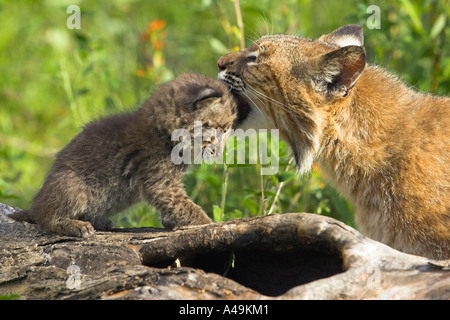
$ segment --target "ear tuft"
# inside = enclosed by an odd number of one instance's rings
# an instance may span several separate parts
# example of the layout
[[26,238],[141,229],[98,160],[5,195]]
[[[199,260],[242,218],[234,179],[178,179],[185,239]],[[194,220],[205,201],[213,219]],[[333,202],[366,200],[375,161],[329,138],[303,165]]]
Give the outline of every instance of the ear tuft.
[[323,35],[319,40],[330,44],[335,45],[341,48],[347,46],[357,46],[364,47],[364,42],[363,27],[356,25],[347,25],[340,28],[327,35]]
[[361,74],[365,66],[365,53],[364,49],[358,46],[346,46],[323,55],[318,58],[318,63],[316,73],[314,77],[317,91],[335,95],[342,97],[347,96],[349,92],[353,87]]

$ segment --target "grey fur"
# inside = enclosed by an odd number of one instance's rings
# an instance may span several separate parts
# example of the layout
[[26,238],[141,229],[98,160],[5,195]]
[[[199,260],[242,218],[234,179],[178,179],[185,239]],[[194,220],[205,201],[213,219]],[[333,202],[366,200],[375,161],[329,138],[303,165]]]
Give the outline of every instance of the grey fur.
[[175,80],[163,85],[136,112],[110,116],[90,123],[63,149],[57,154],[56,159],[41,188],[34,200],[31,208],[11,215],[13,219],[35,222],[48,232],[63,235],[88,237],[93,234],[95,229],[109,229],[113,226],[109,217],[139,201],[146,201],[155,207],[160,211],[162,224],[167,228],[210,223],[210,219],[201,208],[189,199],[182,185],[181,180],[187,168],[187,164],[174,164],[171,159],[171,150],[176,142],[171,140],[171,134],[176,129],[187,129],[193,138],[194,121],[202,121],[204,131],[211,128],[224,132],[232,127],[237,115],[236,105],[226,86],[216,80],[197,74],[183,74]]

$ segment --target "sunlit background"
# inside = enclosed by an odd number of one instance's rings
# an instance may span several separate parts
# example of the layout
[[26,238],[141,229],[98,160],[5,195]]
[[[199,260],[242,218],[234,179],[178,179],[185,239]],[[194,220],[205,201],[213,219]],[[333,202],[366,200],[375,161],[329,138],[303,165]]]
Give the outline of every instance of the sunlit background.
[[[406,82],[420,90],[445,95],[450,92],[450,41],[449,2],[445,0],[350,1],[292,0],[269,1],[265,0],[218,1],[210,0],[195,1],[167,0],[136,1],[130,0],[106,1],[0,1],[0,202],[28,209],[52,162],[54,154],[65,145],[79,132],[82,125],[101,116],[136,108],[147,98],[156,85],[169,80],[183,72],[196,72],[215,77],[217,73],[216,61],[221,55],[248,45],[263,34],[286,33],[315,38],[348,23],[364,25],[365,43],[369,62],[381,65],[400,75]],[[316,163],[310,175],[301,177],[295,174],[286,145],[281,144],[281,166],[278,174],[260,177],[260,165],[244,166],[204,165],[193,167],[184,180],[189,196],[217,220],[287,212],[311,212],[328,215],[354,226],[351,205],[337,194],[325,181]],[[115,217],[116,226],[160,225],[158,214],[148,205],[140,204]],[[71,4],[80,7],[80,29],[69,29],[66,22],[72,14],[66,10]],[[375,27],[373,11],[367,10],[371,4],[379,7],[379,29]]]

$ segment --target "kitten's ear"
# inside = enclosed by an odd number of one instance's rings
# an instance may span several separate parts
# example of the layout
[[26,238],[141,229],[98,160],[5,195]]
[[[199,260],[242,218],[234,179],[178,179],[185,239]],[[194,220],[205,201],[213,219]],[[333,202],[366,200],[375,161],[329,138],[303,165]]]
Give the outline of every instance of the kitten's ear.
[[[210,104],[211,103],[205,101],[208,99],[215,98],[215,99],[219,99],[222,97],[222,93],[212,88],[203,88],[197,93],[193,104],[195,109],[200,109]],[[201,102],[206,102],[204,103]]]
[[361,74],[365,66],[365,52],[363,48],[359,46],[346,46],[323,55],[317,58],[313,77],[316,91],[327,94],[331,94],[340,97],[345,97],[353,87]]
[[363,27],[356,25],[346,25],[336,30],[329,34],[321,36],[318,40],[340,47],[351,46],[357,46],[364,47],[364,42]]

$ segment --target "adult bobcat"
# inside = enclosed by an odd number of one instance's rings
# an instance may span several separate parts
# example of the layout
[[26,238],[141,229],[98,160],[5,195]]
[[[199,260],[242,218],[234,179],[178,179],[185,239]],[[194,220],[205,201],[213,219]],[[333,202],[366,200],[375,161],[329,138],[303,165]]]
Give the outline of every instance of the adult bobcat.
[[450,258],[450,162],[450,99],[417,92],[405,85],[401,80],[379,67],[366,64],[362,28],[355,25],[347,25],[315,40],[289,35],[264,36],[247,48],[221,57],[218,62],[219,73],[218,78],[225,82],[242,100],[239,107],[242,128],[279,128],[281,137],[290,144],[300,173],[309,171],[314,159],[318,162],[330,181],[354,206],[356,222],[362,232],[370,237],[402,251],[432,258]]

